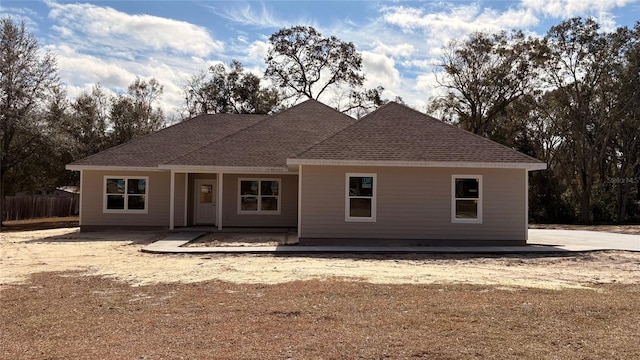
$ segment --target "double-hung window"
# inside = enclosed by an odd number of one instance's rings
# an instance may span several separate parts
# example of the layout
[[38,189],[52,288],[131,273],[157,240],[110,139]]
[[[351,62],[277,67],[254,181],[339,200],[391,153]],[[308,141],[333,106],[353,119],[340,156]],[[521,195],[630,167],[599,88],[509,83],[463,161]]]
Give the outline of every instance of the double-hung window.
[[245,179],[241,178],[239,181],[239,186],[238,213],[243,214],[280,214],[280,191],[281,179]]
[[377,183],[376,174],[346,173],[346,180],[345,216],[345,221],[354,222],[376,222],[376,189]]
[[457,223],[482,223],[482,175],[452,175],[452,222]]
[[104,212],[112,212],[117,213],[121,212],[132,213],[148,213],[148,207],[147,197],[148,193],[148,177],[133,177],[105,176],[104,185]]

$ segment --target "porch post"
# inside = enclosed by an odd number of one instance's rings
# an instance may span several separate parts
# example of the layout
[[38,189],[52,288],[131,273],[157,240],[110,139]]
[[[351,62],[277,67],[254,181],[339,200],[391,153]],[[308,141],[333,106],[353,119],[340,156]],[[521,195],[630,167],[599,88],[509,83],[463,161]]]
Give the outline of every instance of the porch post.
[[188,226],[188,200],[189,176],[188,178],[189,173],[187,171],[184,175],[185,177],[184,182],[185,180],[184,193],[184,215],[183,226]]
[[175,204],[175,174],[174,170],[171,170],[170,173],[171,178],[170,181],[170,215],[169,228],[170,230],[174,230],[174,226]]
[[297,233],[299,239],[302,235],[301,230],[302,215],[301,211],[302,205],[302,186],[303,166],[299,164],[298,171],[298,205],[297,218],[298,216],[297,223]]
[[[83,223],[82,219],[83,215],[83,196],[84,186],[83,182],[84,178],[83,170],[80,170],[80,176],[79,199],[78,197],[79,205],[78,209],[79,213],[79,226],[82,227]],[[102,194],[103,200],[101,201],[104,201],[105,194]]]
[[529,219],[528,214],[529,208],[528,201],[529,203],[528,197],[529,183],[528,174],[528,170],[526,169],[524,170],[525,174],[525,187],[524,191],[525,201],[525,230],[524,236],[525,244],[528,240],[528,223]]
[[222,218],[223,196],[223,174],[224,173],[221,172],[217,173],[217,194],[216,217],[217,217],[216,221],[218,230],[222,230]]

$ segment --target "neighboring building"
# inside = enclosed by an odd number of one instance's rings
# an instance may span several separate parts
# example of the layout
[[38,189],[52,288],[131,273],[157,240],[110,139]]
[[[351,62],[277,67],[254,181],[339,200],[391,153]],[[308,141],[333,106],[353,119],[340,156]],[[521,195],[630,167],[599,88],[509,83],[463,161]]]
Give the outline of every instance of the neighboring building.
[[436,242],[525,244],[527,239],[528,171],[546,169],[546,164],[514,150],[447,124],[397,103],[390,103],[357,121],[317,101],[310,100],[272,116],[252,115],[202,115],[67,165],[67,169],[81,172],[81,229],[86,230],[118,226],[177,228],[196,225],[213,225],[220,229],[230,227],[285,227],[297,229],[301,243],[339,243],[344,239],[378,242],[402,240],[413,243],[432,243]]
[[79,199],[80,195],[78,186],[62,186],[54,189],[48,189],[40,188],[33,191],[24,191],[18,192],[13,196],[18,197],[42,197],[71,199],[73,207],[70,215],[79,215]]
[[23,196],[49,196],[70,198],[79,197],[79,186],[62,186],[54,189],[45,189],[41,188],[33,191],[25,191],[17,192],[14,196],[20,197]]

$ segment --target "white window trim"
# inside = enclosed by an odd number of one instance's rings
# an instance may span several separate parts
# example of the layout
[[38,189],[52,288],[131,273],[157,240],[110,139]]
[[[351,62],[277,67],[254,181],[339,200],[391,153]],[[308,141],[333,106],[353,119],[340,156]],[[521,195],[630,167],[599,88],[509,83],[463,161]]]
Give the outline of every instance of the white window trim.
[[[451,223],[482,224],[483,220],[483,186],[482,175],[458,174],[454,174],[451,178]],[[478,215],[476,219],[458,218],[456,216],[456,200],[455,183],[456,179],[478,179],[478,187],[479,195],[477,200],[478,202],[477,215]]]
[[[149,176],[129,176],[109,175],[105,175],[103,179],[103,190],[102,194],[103,200],[103,213],[114,213],[137,214],[148,214],[149,204]],[[127,199],[129,195],[126,188],[128,186],[127,183],[129,179],[145,179],[145,210],[130,210],[126,208],[128,203]],[[107,209],[107,179],[124,179],[125,183],[125,193],[123,194],[125,198],[125,209],[121,210],[117,209]]]
[[[345,222],[376,222],[377,208],[377,173],[346,173],[345,180]],[[350,217],[350,198],[354,197],[349,195],[349,183],[350,177],[372,177],[373,183],[372,193],[371,200],[372,198],[371,208],[371,217]],[[359,198],[356,195],[355,198]],[[368,197],[362,197],[365,198],[370,198]]]
[[[281,178],[239,178],[238,180],[237,197],[237,214],[245,215],[249,214],[254,215],[281,215],[281,208],[282,204],[281,200],[282,194],[282,183]],[[277,211],[265,210],[261,210],[261,197],[260,190],[261,192],[260,181],[278,181],[278,188],[277,203],[278,209]],[[242,194],[240,194],[241,186],[241,181],[257,181],[259,182],[257,198],[257,210],[241,210],[241,204]],[[271,194],[266,196],[272,196]]]

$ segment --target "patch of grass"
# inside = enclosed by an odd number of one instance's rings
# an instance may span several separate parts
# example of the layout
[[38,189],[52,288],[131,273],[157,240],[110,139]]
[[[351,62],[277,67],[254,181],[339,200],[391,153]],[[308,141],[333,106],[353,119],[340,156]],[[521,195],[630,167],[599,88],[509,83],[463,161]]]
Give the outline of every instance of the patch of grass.
[[4,221],[2,223],[2,231],[5,232],[30,231],[60,228],[79,227],[79,217],[57,217],[37,219]]
[[532,359],[557,358],[609,359],[640,358],[640,285],[605,285],[593,290],[548,290],[457,285],[384,285],[334,280],[293,282],[275,285],[242,285],[220,282],[213,282],[132,287],[124,283],[103,278],[73,274],[42,273],[33,276],[28,284],[8,286],[1,290],[0,325],[0,353],[7,358],[35,359],[50,358],[152,359],[159,358],[277,359],[290,358],[334,359],[355,358],[447,359],[456,358]]

